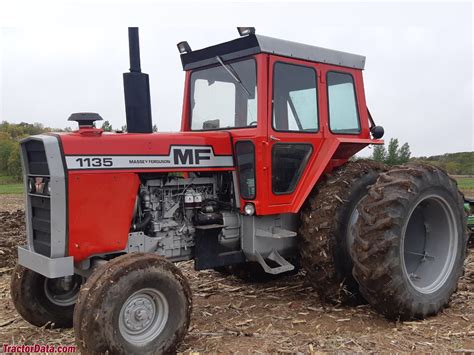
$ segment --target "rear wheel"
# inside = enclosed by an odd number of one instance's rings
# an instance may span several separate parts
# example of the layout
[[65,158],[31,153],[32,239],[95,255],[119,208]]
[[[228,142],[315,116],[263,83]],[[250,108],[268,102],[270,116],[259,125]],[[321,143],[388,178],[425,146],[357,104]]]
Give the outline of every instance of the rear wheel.
[[344,165],[327,175],[323,181],[319,183],[304,208],[301,215],[302,223],[300,230],[301,241],[300,250],[302,265],[305,269],[309,280],[323,301],[334,303],[342,303],[357,304],[363,301],[358,291],[358,286],[352,275],[352,261],[350,255],[350,249],[353,242],[352,228],[355,224],[358,217],[357,206],[366,195],[368,186],[374,183],[381,172],[386,170],[385,165],[372,161],[354,161]]
[[36,326],[42,326],[47,325],[52,328],[67,328],[72,327],[74,307],[83,279],[80,275],[75,275],[67,277],[50,279],[20,265],[17,265],[12,275],[11,286],[11,294],[14,305],[20,315],[28,322]]
[[177,267],[162,257],[152,254],[133,253],[118,257],[98,268],[86,282],[80,293],[74,314],[74,329],[77,343],[83,353],[139,354],[173,353],[186,334],[190,320],[192,304],[191,290],[186,279]]
[[361,292],[373,307],[390,319],[402,319],[421,318],[438,313],[448,302],[457,285],[458,279],[462,275],[467,243],[466,216],[463,209],[463,200],[455,182],[441,169],[426,165],[409,165],[401,167],[397,167],[381,175],[376,184],[371,187],[368,197],[360,203],[356,237],[353,247],[354,275],[359,283]]

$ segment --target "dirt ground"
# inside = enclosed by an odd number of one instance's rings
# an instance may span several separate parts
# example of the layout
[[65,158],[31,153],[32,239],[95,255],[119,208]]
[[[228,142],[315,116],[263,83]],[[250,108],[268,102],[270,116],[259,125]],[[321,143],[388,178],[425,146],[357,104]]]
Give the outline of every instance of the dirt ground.
[[[334,307],[322,305],[317,295],[305,282],[302,274],[262,284],[247,284],[232,277],[225,277],[213,271],[195,272],[191,261],[180,264],[192,286],[194,305],[192,323],[188,334],[178,351],[185,353],[197,352],[247,353],[290,352],[330,352],[337,351],[374,352],[385,351],[450,352],[455,351],[474,352],[474,249],[472,245],[466,264],[466,272],[459,285],[458,291],[452,298],[450,306],[437,316],[422,321],[402,322],[389,322],[375,312],[367,305],[356,307]],[[72,330],[48,330],[32,326],[22,320],[15,310],[11,301],[9,291],[10,274],[16,262],[15,246],[24,243],[24,218],[22,208],[22,198],[18,195],[14,196],[4,195],[0,197],[0,344],[48,344],[74,345],[74,336]]]

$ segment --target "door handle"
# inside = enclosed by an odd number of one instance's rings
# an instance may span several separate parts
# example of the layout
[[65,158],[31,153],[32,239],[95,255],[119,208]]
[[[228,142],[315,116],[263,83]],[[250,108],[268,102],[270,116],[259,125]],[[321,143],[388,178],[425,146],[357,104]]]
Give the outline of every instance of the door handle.
[[273,141],[279,141],[282,140],[278,138],[272,135],[271,134],[269,138]]

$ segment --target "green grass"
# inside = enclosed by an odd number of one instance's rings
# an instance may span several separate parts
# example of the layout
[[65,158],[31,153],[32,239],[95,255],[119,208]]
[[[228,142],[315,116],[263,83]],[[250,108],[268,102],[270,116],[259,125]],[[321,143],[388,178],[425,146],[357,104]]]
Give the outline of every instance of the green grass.
[[459,189],[463,191],[470,190],[474,190],[474,177],[457,177],[456,180],[457,180]]
[[21,183],[21,181],[17,181],[17,180],[9,176],[0,175],[0,185],[15,184]]
[[12,177],[0,175],[0,194],[22,194],[24,189],[23,187],[23,183],[15,180]]
[[23,184],[19,183],[14,183],[16,184],[0,184],[0,194],[22,194],[24,190]]

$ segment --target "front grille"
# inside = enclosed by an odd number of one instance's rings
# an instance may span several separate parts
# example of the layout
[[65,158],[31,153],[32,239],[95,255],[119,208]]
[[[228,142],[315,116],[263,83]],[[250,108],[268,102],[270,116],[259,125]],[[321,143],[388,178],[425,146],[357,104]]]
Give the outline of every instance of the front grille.
[[44,145],[42,141],[35,140],[31,140],[24,143],[25,149],[26,147],[28,170],[28,174],[37,176],[40,175],[45,175],[49,176],[49,172]]
[[[32,192],[28,189],[27,207],[30,211],[29,216],[29,228],[32,234],[31,239],[34,252],[50,257],[51,255],[51,201],[50,196],[46,195],[43,190],[41,193],[36,191]],[[28,186],[30,180],[35,181],[50,181],[50,174],[43,142],[38,140],[29,140],[24,142],[22,152],[26,170],[26,186]]]

